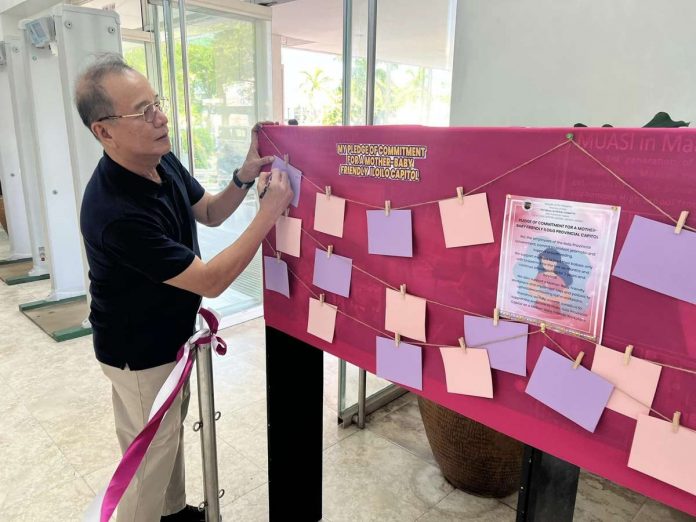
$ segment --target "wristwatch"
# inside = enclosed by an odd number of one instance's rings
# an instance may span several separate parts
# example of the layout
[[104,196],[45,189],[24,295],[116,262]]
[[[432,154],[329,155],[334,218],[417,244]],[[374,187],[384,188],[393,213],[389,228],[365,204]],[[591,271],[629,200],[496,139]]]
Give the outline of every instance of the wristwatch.
[[254,181],[248,182],[244,182],[238,178],[239,167],[233,171],[233,175],[232,179],[234,183],[238,188],[245,189],[245,190],[250,188],[254,185]]

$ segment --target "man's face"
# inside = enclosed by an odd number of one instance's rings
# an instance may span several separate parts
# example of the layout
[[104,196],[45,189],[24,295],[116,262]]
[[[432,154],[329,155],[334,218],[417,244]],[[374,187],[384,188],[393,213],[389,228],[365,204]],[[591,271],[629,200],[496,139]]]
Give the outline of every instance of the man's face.
[[[146,122],[142,116],[107,120],[92,126],[107,152],[114,152],[121,158],[133,161],[156,160],[171,150],[166,115],[157,109],[153,122]],[[143,112],[147,106],[156,101],[157,96],[145,77],[133,70],[122,73],[108,75],[102,82],[103,87],[113,102],[113,115],[125,115]],[[100,123],[104,128],[94,128]]]

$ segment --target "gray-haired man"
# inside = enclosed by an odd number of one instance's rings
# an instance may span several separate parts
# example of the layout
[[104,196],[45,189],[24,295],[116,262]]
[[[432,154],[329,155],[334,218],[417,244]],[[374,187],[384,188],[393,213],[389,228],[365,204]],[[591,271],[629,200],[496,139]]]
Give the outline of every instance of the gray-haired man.
[[[155,395],[173,367],[177,352],[192,332],[201,296],[214,297],[223,292],[250,262],[265,236],[293,197],[285,173],[260,173],[261,168],[272,161],[272,157],[259,157],[255,130],[246,160],[234,175],[232,184],[217,195],[208,194],[171,153],[167,122],[161,101],[144,76],[127,66],[118,55],[102,57],[82,74],[76,85],[75,101],[82,120],[102,145],[105,152],[85,190],[80,219],[89,267],[92,323],[95,353],[107,377],[111,380],[116,430],[123,451],[146,423]],[[188,521],[204,520],[203,515],[185,502],[182,424],[188,405],[188,386],[173,404],[118,509],[118,522]],[[256,217],[237,241],[206,263],[200,259],[195,222],[216,227],[235,211],[258,176],[260,189],[268,188]]]

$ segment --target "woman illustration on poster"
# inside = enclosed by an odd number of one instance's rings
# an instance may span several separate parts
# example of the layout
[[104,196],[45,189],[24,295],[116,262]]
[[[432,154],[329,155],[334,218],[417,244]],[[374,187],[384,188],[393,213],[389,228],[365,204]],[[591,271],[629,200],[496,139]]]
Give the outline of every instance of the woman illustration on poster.
[[539,263],[537,269],[538,273],[534,279],[530,280],[528,290],[530,295],[536,299],[534,306],[540,311],[550,315],[561,316],[561,304],[569,301],[571,297],[570,287],[573,281],[568,264],[562,261],[562,255],[554,247],[548,247],[538,255]]

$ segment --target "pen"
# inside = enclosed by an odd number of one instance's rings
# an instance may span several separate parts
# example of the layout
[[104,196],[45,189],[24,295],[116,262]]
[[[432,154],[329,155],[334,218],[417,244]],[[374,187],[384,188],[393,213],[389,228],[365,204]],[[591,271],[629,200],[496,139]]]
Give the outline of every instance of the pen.
[[269,176],[269,177],[266,184],[263,189],[259,195],[259,200],[263,198],[269,187],[271,180],[272,176]]

